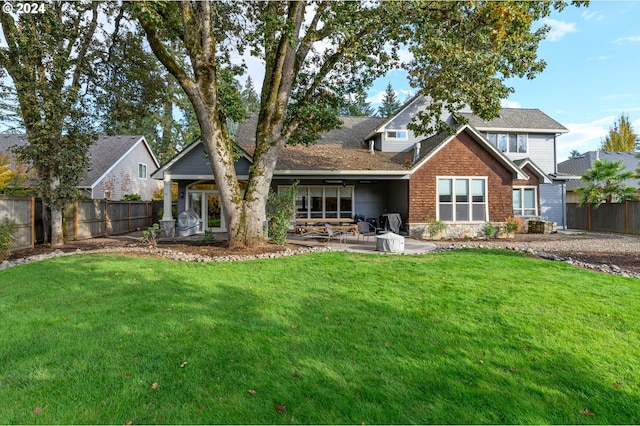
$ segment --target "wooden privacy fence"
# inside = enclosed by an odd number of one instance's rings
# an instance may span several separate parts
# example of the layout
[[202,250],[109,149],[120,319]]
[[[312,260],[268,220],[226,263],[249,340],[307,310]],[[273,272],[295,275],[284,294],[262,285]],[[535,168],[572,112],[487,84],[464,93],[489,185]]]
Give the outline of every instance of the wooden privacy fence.
[[64,218],[65,236],[68,239],[78,240],[105,236],[122,234],[146,228],[153,224],[152,203],[143,201],[120,201],[95,200],[76,202],[66,208],[63,214]]
[[624,203],[601,204],[597,209],[590,206],[579,207],[577,204],[567,203],[567,228],[599,232],[608,232],[632,234],[640,234],[640,201],[628,201]]
[[[146,228],[157,221],[152,202],[142,201],[123,201],[117,202],[103,200],[79,201],[63,210],[65,239],[76,240],[122,234]],[[0,195],[0,224],[4,224],[5,219],[15,222],[16,227],[13,250],[30,248],[39,243],[43,243],[45,231],[42,218],[42,200],[32,197],[16,197]]]
[[15,224],[16,228],[14,235],[14,240],[13,249],[20,249],[31,248],[35,244],[36,232],[35,197],[22,197],[0,196],[0,224],[4,224],[5,220],[11,221]]

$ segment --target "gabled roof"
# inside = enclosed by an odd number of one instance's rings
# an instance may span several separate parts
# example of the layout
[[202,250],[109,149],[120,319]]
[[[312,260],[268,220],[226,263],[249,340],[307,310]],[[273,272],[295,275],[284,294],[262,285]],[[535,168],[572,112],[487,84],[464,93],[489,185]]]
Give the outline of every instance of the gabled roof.
[[488,121],[465,111],[459,114],[468,120],[468,124],[481,131],[494,131],[507,130],[512,132],[545,133],[567,133],[569,130],[538,109],[508,108],[502,108],[499,113],[498,117]]
[[12,150],[13,147],[17,147],[27,144],[26,140],[24,139],[24,135],[18,134],[0,134],[0,154],[4,154],[9,155],[11,161],[13,164],[14,160]]
[[518,165],[508,158],[500,151],[493,146],[490,142],[475,130],[472,126],[465,124],[457,128],[454,134],[440,133],[424,140],[420,144],[420,151],[418,160],[413,167],[413,170],[418,169],[436,154],[442,148],[461,133],[465,132],[470,136],[513,174],[514,178],[525,180],[529,178]]
[[530,158],[523,158],[525,159],[514,160],[514,163],[522,170],[524,170],[524,167],[528,167],[539,179],[543,183],[548,184],[553,183],[551,179],[547,174],[543,172],[541,168],[534,163]]
[[[152,159],[154,169],[160,166],[151,149],[143,136],[137,135],[135,136],[99,136],[94,144],[90,146],[88,153],[90,160],[90,166],[84,178],[78,186],[86,188],[92,187],[111,171],[125,156],[140,144],[144,144]],[[27,143],[23,135],[12,135],[4,134],[0,136],[0,152],[5,152],[14,146],[20,146]]]
[[[634,172],[639,166],[639,160],[636,156],[637,152],[620,152],[598,151],[589,151],[576,158],[566,160],[557,164],[558,173],[560,172],[575,176],[581,176],[589,169],[593,167],[593,163],[597,160],[607,160],[617,162],[622,161],[626,171]],[[584,183],[579,180],[572,180],[567,183],[567,190],[572,191],[579,187],[583,187]],[[637,179],[628,179],[625,183],[631,187],[638,188],[640,181]]]
[[104,178],[121,161],[140,144],[143,144],[153,160],[154,169],[159,167],[159,163],[143,135],[127,135],[125,136],[99,136],[95,143],[89,147],[90,166],[84,179],[80,182],[79,187],[92,187]]
[[[411,153],[384,152],[376,151],[372,153],[368,152],[365,136],[369,131],[384,122],[385,118],[373,117],[364,117],[344,116],[340,118],[343,124],[340,128],[322,133],[319,140],[311,146],[284,146],[278,158],[275,173],[279,175],[293,174],[318,175],[330,173],[339,174],[357,173],[362,174],[406,174],[410,167]],[[251,154],[255,148],[255,136],[258,118],[254,116],[239,125],[236,137],[237,143]]]

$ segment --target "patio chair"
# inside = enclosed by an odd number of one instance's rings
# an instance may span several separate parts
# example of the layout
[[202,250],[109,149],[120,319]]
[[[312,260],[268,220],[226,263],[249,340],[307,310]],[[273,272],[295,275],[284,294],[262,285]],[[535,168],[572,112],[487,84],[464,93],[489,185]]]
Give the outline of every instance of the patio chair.
[[326,224],[325,226],[327,233],[327,244],[330,244],[331,240],[338,240],[340,245],[345,244],[346,244],[346,239],[347,235],[344,231],[338,230],[335,229],[332,225]]
[[365,221],[369,223],[376,231],[376,233],[381,233],[385,231],[384,229],[380,227],[378,218],[366,218]]
[[370,223],[366,221],[360,221],[357,223],[358,229],[357,241],[359,241],[361,235],[363,238],[363,243],[366,236],[367,240],[368,241],[369,236],[375,236],[376,234],[376,228]]

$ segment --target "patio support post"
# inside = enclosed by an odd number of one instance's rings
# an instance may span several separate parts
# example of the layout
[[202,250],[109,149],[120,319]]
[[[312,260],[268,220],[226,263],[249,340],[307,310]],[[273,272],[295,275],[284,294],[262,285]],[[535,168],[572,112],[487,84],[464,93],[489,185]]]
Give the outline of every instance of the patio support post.
[[164,236],[171,237],[175,236],[175,220],[172,216],[172,196],[171,192],[172,182],[171,178],[165,175],[163,183],[164,183],[163,213],[163,217],[160,221],[161,229],[164,235]]

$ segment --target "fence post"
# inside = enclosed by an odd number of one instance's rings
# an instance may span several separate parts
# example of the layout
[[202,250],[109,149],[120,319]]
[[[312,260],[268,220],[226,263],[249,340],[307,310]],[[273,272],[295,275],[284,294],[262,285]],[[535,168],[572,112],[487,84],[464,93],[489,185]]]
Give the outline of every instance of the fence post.
[[109,213],[108,201],[106,198],[104,201],[104,209],[105,225],[104,230],[105,228],[105,236],[109,237],[109,224],[110,220]]
[[36,235],[35,226],[35,197],[31,195],[30,212],[31,228],[30,237],[32,249],[35,245],[35,239]]
[[77,240],[79,239],[78,233],[79,229],[79,206],[77,201],[75,201],[73,207],[73,225],[74,239]]
[[591,231],[591,210],[592,206],[591,203],[588,203],[587,205],[588,211],[587,209],[588,217],[588,231]]

